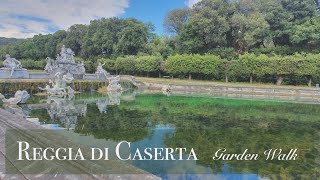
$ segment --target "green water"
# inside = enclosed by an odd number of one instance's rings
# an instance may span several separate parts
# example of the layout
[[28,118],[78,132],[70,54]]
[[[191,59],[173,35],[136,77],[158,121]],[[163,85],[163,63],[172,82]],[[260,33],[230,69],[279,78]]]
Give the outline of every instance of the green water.
[[[68,128],[75,133],[87,136],[92,136],[96,139],[103,139],[116,142],[125,141],[132,142],[132,147],[167,147],[174,148],[179,147],[194,148],[199,160],[186,162],[132,161],[128,163],[166,179],[169,174],[185,174],[184,178],[191,179],[197,174],[212,174],[211,178],[224,179],[258,179],[262,177],[273,179],[315,179],[319,177],[320,155],[320,105],[314,105],[266,101],[238,100],[205,97],[167,96],[160,94],[142,94],[104,95],[92,93],[76,95],[75,100],[60,100],[54,103],[64,103],[62,107],[71,107],[71,110],[64,112],[60,110],[49,110],[57,106],[51,104],[48,109],[38,109],[30,110],[30,116],[39,118],[42,125],[49,124],[56,124],[56,126]],[[256,161],[213,161],[212,157],[219,148],[225,148],[231,153],[241,153],[246,149],[253,153],[263,154],[264,150],[281,148],[285,151],[292,149],[298,149],[298,159],[294,161],[266,161],[263,157]],[[33,97],[28,104],[35,104],[47,102],[40,97]],[[108,106],[98,108],[97,104],[103,104]],[[85,113],[79,113],[81,108]]]

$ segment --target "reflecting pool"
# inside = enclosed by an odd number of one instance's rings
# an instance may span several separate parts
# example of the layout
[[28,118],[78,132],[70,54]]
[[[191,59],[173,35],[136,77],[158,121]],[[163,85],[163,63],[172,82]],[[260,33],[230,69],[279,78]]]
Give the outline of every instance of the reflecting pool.
[[[104,142],[115,142],[126,141],[131,142],[132,152],[137,148],[143,149],[148,147],[193,148],[197,155],[198,161],[126,161],[134,166],[166,179],[172,177],[179,179],[193,179],[197,178],[212,179],[313,179],[319,178],[320,154],[320,105],[278,102],[272,101],[213,98],[206,96],[201,97],[183,96],[170,96],[154,93],[150,94],[146,93],[127,92],[123,93],[112,93],[104,95],[96,93],[84,93],[76,95],[74,99],[38,97],[34,96],[21,109],[33,122],[50,129],[64,129],[69,135],[83,137],[73,141],[93,147],[103,147]],[[219,160],[215,162],[212,158],[216,151],[222,148],[231,153],[242,153],[246,148],[249,152],[262,154],[269,149],[281,149],[285,152],[296,148],[299,156],[296,161],[266,160],[262,157],[255,161]]]

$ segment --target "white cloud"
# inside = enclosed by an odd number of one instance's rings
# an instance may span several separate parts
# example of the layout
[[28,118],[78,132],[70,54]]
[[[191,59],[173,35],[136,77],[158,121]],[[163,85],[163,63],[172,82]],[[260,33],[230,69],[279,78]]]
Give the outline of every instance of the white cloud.
[[195,4],[201,1],[202,0],[189,0],[184,3],[190,8],[192,8],[194,4]]
[[35,34],[43,33],[44,34],[52,32],[52,29],[65,29],[74,24],[88,24],[91,20],[103,17],[112,17],[120,15],[124,13],[126,8],[129,7],[129,0],[0,0],[0,17],[1,21],[0,28],[0,37],[13,37],[22,38],[31,37]]

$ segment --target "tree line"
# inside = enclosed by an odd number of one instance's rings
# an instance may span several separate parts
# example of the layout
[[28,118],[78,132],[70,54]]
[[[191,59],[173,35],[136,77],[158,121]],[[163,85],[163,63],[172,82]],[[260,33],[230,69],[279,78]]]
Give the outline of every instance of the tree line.
[[53,34],[45,35],[35,35],[32,39],[17,43],[1,47],[0,54],[2,57],[5,53],[9,53],[13,56],[20,59],[29,59],[39,60],[48,57],[55,58],[60,49],[63,44],[67,47],[70,47],[75,53],[75,55],[84,58],[100,56],[106,56],[135,55],[144,49],[148,41],[151,37],[152,33],[151,34],[152,25],[143,23],[135,19],[127,19],[111,18],[107,19],[103,18],[101,19],[91,21],[90,25],[85,25],[77,24],[70,27],[67,31],[63,30],[59,30]]
[[177,9],[172,11],[166,16],[165,23],[167,30],[175,35],[177,44],[177,51],[183,53],[208,53],[217,48],[223,47],[234,48],[237,53],[242,53],[254,48],[287,46],[292,47],[313,47],[319,45],[320,32],[318,31],[320,24],[319,12],[317,10],[318,4],[318,0],[239,0],[235,1],[227,0],[202,0],[191,9]]
[[238,82],[252,82],[274,83],[278,85],[285,83],[294,85],[303,84],[311,86],[314,80],[316,81],[320,80],[320,54],[296,54],[289,56],[280,56],[282,55],[268,56],[263,54],[259,55],[251,53],[246,53],[239,56],[239,59],[231,60],[224,59],[219,56],[211,55],[201,55],[197,54],[193,55],[187,54],[169,56],[166,61],[160,56],[133,56],[119,57],[115,60],[107,59],[104,58],[98,59],[98,62],[104,63],[107,70],[112,72],[115,74],[126,74],[148,76],[152,75],[155,76],[168,75],[182,78],[210,80],[223,81],[227,82],[231,81]]
[[[98,62],[105,61],[105,68],[115,73],[121,73],[138,74],[146,76],[157,76],[163,74],[173,74],[177,77],[199,79],[209,79],[233,81],[247,81],[270,82],[274,79],[278,79],[278,85],[284,77],[290,77],[290,82],[285,81],[290,84],[303,84],[307,75],[301,75],[296,67],[283,64],[276,67],[293,68],[282,74],[271,73],[272,69],[260,71],[253,70],[249,73],[239,73],[251,68],[252,64],[260,63],[259,58],[266,57],[272,62],[278,60],[278,64],[285,63],[294,64],[298,53],[303,57],[311,57],[311,54],[320,54],[320,17],[317,9],[319,5],[317,0],[202,0],[189,9],[174,9],[167,14],[164,20],[164,26],[167,31],[167,35],[160,36],[153,34],[154,26],[150,23],[144,23],[136,19],[106,18],[91,21],[89,25],[75,24],[67,30],[60,30],[52,34],[44,35],[40,34],[26,40],[8,44],[0,47],[0,58],[8,54],[22,61],[24,67],[31,69],[43,69],[45,57],[55,58],[63,44],[72,49],[75,53],[77,61],[84,61],[88,73],[95,71]],[[240,64],[244,57],[249,55],[253,57],[246,63]],[[239,65],[238,70],[234,72],[232,68],[237,69],[235,64]],[[226,69],[223,73],[229,75],[223,75],[221,69]],[[266,64],[265,70],[271,64]],[[311,68],[315,64],[309,64]]]

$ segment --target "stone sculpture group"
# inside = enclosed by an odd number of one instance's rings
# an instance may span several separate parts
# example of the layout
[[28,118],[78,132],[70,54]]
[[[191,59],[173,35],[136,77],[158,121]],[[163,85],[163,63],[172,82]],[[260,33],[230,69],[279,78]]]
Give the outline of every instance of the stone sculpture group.
[[[108,96],[104,99],[99,100],[95,103],[101,113],[107,113],[107,106],[114,105],[120,105],[120,97],[123,91],[123,89],[120,83],[121,78],[126,78],[136,87],[134,76],[112,76],[102,67],[106,64],[99,63],[96,70],[95,74],[86,74],[84,62],[76,63],[74,56],[74,52],[69,48],[67,48],[63,45],[60,52],[54,60],[49,57],[45,58],[46,64],[43,72],[28,72],[27,69],[22,68],[21,62],[14,58],[12,58],[7,54],[3,63],[4,68],[0,68],[0,79],[44,79],[49,80],[49,83],[43,87],[39,87],[39,89],[46,92],[48,96],[47,104],[49,105],[48,112],[51,119],[58,119],[65,124],[68,129],[73,129],[77,121],[77,115],[86,116],[87,106],[85,105],[73,105],[71,101],[66,101],[66,96],[70,100],[74,97],[75,91],[73,88],[74,83],[74,79],[81,79],[92,80],[107,81],[108,85],[106,88],[108,92]],[[22,108],[23,106],[18,106],[21,104],[25,104],[30,97],[27,91],[17,91],[13,97],[7,99],[5,96],[0,93],[0,102],[3,101],[3,108],[12,113],[25,117],[29,116]],[[126,87],[127,83],[122,85]]]
[[[52,79],[50,82],[51,86],[47,84],[45,88],[39,88],[42,90],[47,91],[47,94],[60,96],[67,95],[73,95],[74,91],[70,85],[74,79],[74,75],[81,75],[85,74],[85,69],[83,61],[79,64],[76,63],[74,57],[74,52],[70,48],[66,48],[63,46],[59,55],[58,53],[56,60],[54,60],[48,57],[46,60],[47,63],[45,67],[45,71],[51,75]],[[110,74],[103,67],[104,64],[99,63],[96,72],[97,76],[103,75],[103,78],[107,80],[109,84],[107,88],[108,91],[121,91],[122,89],[120,82],[120,76],[114,77],[110,76]]]
[[56,60],[52,59],[49,57],[46,58],[46,61],[45,72],[49,73],[51,76],[55,76],[56,73],[60,72],[61,74],[65,74],[69,73],[75,75],[81,75],[85,74],[85,69],[84,64],[83,62],[79,63],[76,63],[74,57],[74,52],[69,48],[65,48],[64,44],[63,47],[61,49],[60,54],[58,54]]
[[[46,91],[48,95],[55,95],[60,96],[69,95],[73,95],[75,91],[72,87],[74,79],[84,79],[85,76],[93,77],[89,74],[85,74],[86,68],[85,70],[84,62],[76,63],[74,56],[74,52],[69,48],[67,48],[63,45],[60,52],[57,56],[56,59],[52,59],[49,57],[46,58],[46,65],[44,69],[45,73],[40,73],[38,76],[44,77],[44,79],[50,79],[48,84],[44,87],[39,87],[40,90]],[[27,70],[22,68],[21,62],[14,58],[11,58],[10,55],[6,55],[6,58],[3,62],[4,67],[0,69],[0,78],[27,78],[32,76],[28,74]],[[106,64],[99,63],[96,72],[96,80],[103,80],[108,81],[107,91],[122,91],[123,89],[120,83],[120,76],[113,77],[102,67]],[[4,76],[9,76],[8,74],[10,71],[10,77],[1,77]],[[133,85],[135,83],[134,78],[132,78]],[[20,71],[19,73],[15,73],[16,71]]]
[[42,88],[43,87],[39,87],[40,90],[46,91],[48,95],[61,96],[67,95],[72,96],[73,96],[75,92],[71,86],[72,83],[74,79],[74,75],[82,75],[85,73],[85,69],[84,64],[83,62],[79,64],[75,62],[74,56],[74,52],[69,48],[65,48],[64,44],[59,55],[58,53],[56,60],[54,60],[48,57],[46,60],[47,63],[45,67],[45,71],[50,74],[51,79],[46,87]]

